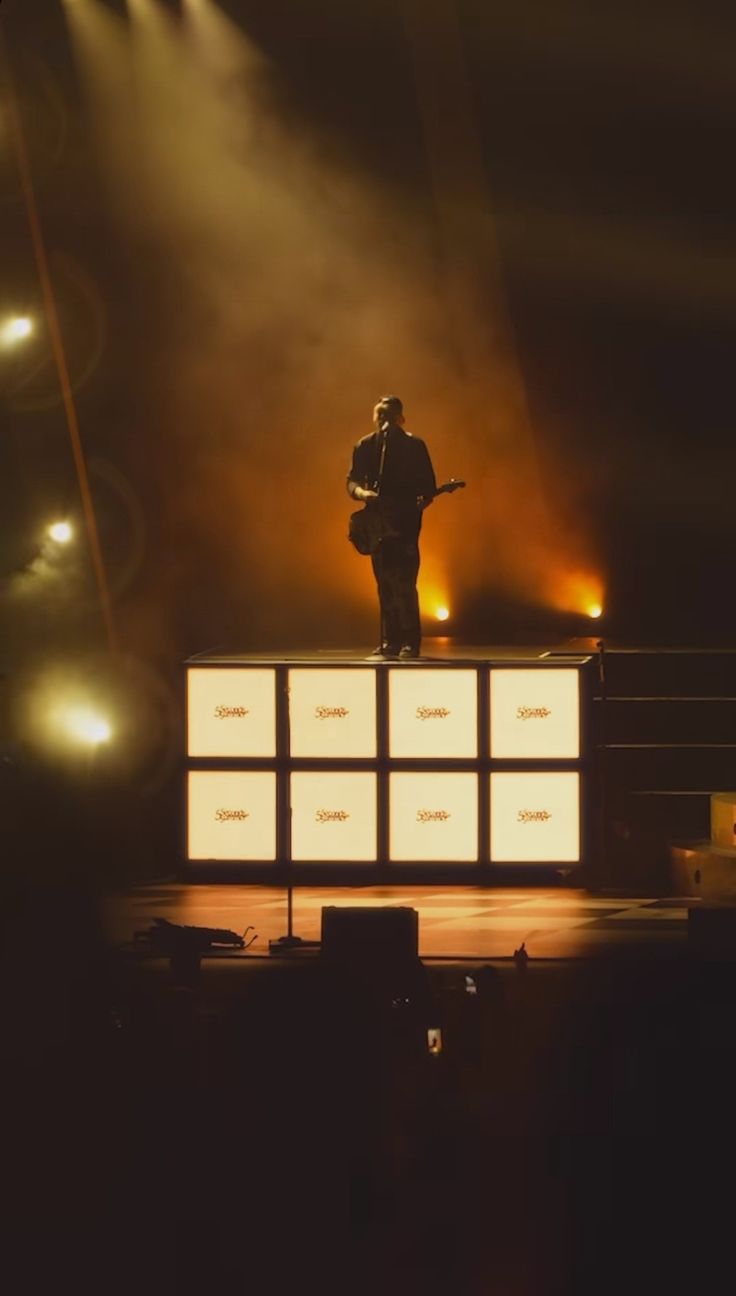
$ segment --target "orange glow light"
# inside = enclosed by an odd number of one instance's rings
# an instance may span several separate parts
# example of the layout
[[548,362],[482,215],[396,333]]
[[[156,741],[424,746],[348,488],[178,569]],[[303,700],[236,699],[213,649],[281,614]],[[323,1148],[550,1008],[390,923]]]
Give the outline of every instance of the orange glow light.
[[449,607],[444,606],[438,606],[436,610],[435,615],[437,620],[443,622],[448,620],[450,615]]
[[603,615],[604,599],[603,582],[599,575],[591,571],[569,570],[555,574],[550,582],[549,597],[551,605],[560,611],[580,613],[597,620]]

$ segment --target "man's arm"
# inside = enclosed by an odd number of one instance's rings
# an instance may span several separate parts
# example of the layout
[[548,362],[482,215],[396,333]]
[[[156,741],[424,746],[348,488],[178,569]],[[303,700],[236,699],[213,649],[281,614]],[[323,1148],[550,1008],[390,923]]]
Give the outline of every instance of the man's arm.
[[365,501],[377,498],[377,492],[367,487],[368,475],[368,466],[366,452],[366,447],[359,443],[354,448],[351,468],[347,480],[347,492],[354,500]]
[[354,499],[360,501],[365,501],[379,498],[376,491],[361,486],[349,476],[347,482],[347,490],[349,495]]
[[437,489],[436,479],[430,456],[425,443],[421,441],[418,469],[418,479],[420,486],[418,496],[423,502],[423,508],[432,503]]

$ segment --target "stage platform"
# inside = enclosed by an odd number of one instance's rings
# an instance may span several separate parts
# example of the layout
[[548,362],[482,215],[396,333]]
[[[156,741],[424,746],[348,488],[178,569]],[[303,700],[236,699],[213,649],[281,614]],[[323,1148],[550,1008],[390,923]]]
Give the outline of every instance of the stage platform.
[[[499,661],[531,661],[544,660],[551,656],[586,656],[595,651],[594,641],[590,639],[577,639],[551,644],[490,645],[464,644],[449,636],[425,637],[422,642],[422,656],[407,663],[412,664],[438,661],[477,664]],[[343,647],[311,649],[303,647],[246,652],[222,647],[207,649],[190,657],[187,664],[247,665],[283,663],[310,665],[325,663],[342,665],[371,663],[381,665],[384,659],[373,656],[369,649],[363,652],[353,647]],[[387,664],[396,665],[398,659],[385,659]]]
[[203,653],[185,662],[185,859],[192,877],[214,881],[228,868],[234,881],[366,884],[434,883],[443,869],[458,882],[488,882],[484,874],[498,865],[583,867],[590,848],[590,706],[596,674],[589,653],[555,653],[551,648],[469,648],[447,639],[428,644],[422,659],[399,661],[331,651],[311,657]]
[[[304,887],[294,891],[294,931],[304,939],[319,940],[322,907],[330,905],[359,906],[410,906],[419,913],[419,950],[422,960],[487,961],[510,960],[523,941],[530,959],[538,961],[687,955],[688,907],[701,903],[698,899],[612,897],[565,887],[452,888],[422,887]],[[107,936],[116,946],[132,941],[136,931],[145,930],[156,916],[181,924],[225,928],[242,933],[246,926],[253,925],[258,938],[247,951],[226,951],[213,957],[246,960],[269,957],[268,942],[286,933],[287,905],[285,890],[264,886],[170,884],[141,887],[107,901]]]

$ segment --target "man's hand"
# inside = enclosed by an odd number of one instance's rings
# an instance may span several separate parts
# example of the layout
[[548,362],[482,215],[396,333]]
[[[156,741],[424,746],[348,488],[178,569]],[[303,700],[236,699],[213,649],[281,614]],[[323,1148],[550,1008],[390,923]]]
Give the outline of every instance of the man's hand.
[[354,493],[354,498],[365,502],[377,499],[379,494],[373,490],[365,488],[357,487]]

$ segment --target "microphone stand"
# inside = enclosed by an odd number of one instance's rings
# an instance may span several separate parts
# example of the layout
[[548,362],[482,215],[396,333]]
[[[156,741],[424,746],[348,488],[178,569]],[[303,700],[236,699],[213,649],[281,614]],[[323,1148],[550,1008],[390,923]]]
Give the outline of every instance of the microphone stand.
[[296,950],[313,949],[320,949],[321,941],[307,940],[293,933],[293,884],[290,880],[287,885],[287,934],[269,941],[269,952],[273,954],[286,953]]

